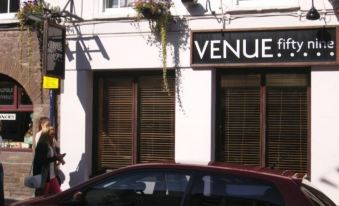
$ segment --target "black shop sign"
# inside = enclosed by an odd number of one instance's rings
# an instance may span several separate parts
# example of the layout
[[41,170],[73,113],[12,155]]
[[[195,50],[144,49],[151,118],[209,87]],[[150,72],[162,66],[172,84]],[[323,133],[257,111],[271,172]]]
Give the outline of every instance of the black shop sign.
[[49,22],[46,20],[44,24],[44,29],[43,52],[43,64],[44,74],[48,76],[58,77],[64,79],[65,69],[65,40],[66,36],[65,27]]
[[206,66],[219,66],[253,64],[272,64],[281,63],[312,64],[325,62],[336,63],[336,28],[311,28],[307,29],[287,29],[258,31],[202,31],[192,32],[191,39],[191,64],[193,67]]

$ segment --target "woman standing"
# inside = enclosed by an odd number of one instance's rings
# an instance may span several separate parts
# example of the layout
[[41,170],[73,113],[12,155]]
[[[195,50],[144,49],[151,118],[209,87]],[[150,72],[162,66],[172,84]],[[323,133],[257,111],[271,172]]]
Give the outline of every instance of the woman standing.
[[43,195],[55,194],[56,193],[61,192],[60,185],[57,179],[58,173],[57,169],[57,165],[59,162],[63,162],[63,158],[66,154],[57,154],[54,149],[54,142],[53,137],[48,129],[42,131],[40,138],[35,149],[35,154],[33,162],[33,175],[41,174],[42,176],[41,187],[36,190],[36,196]]

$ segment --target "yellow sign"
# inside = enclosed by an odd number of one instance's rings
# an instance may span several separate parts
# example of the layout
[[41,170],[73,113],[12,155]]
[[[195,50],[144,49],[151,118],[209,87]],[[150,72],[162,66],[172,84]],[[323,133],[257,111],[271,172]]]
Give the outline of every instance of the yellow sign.
[[59,87],[59,79],[54,77],[52,77],[44,76],[43,79],[43,88],[46,89],[58,89]]

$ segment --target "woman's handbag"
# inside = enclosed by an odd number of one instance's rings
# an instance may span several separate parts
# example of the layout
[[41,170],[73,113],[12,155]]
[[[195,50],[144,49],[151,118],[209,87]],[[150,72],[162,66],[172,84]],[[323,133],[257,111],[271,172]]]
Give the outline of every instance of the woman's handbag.
[[35,175],[31,174],[33,173],[32,170],[33,165],[32,165],[29,172],[29,176],[25,177],[24,181],[24,185],[27,187],[32,188],[39,188],[41,187],[42,179],[42,174]]
[[60,185],[64,183],[65,179],[65,175],[63,171],[59,168],[57,168],[57,174],[58,172],[57,177],[59,181],[59,183]]
[[24,181],[24,185],[30,188],[40,188],[42,180],[42,175],[40,174],[36,175],[32,175],[25,177]]

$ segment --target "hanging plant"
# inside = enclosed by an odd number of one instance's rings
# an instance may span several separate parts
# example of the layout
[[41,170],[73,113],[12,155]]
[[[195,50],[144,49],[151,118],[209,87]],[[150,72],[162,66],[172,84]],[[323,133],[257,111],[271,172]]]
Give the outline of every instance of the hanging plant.
[[169,93],[169,88],[167,78],[167,41],[168,31],[170,24],[172,20],[172,16],[170,10],[172,4],[170,0],[136,0],[134,4],[134,9],[137,13],[137,20],[144,18],[149,20],[150,28],[153,33],[160,37],[161,45],[162,60],[163,76],[163,89]]
[[32,15],[43,18],[44,9],[43,2],[40,0],[41,1],[35,0],[27,0],[29,1],[24,1],[20,9],[16,14],[16,16],[19,21],[20,26],[23,27],[28,27],[32,28],[40,25],[41,22],[36,22],[29,20],[28,16],[31,15]]
[[[23,47],[27,48],[28,62],[28,68],[30,69],[31,64],[32,60],[32,56],[33,52],[32,47],[32,31],[37,31],[38,39],[40,43],[41,44],[42,44],[43,22],[43,21],[39,22],[30,20],[27,16],[31,15],[42,19],[43,17],[44,12],[44,8],[42,0],[32,0],[34,1],[27,0],[29,1],[24,1],[21,6],[19,11],[16,13],[16,17],[19,21],[20,29],[21,31],[19,36],[20,40],[21,49],[20,54],[20,58],[19,62],[21,66],[22,65],[23,53]],[[23,36],[23,30],[27,30],[28,34],[27,41],[24,41]]]

